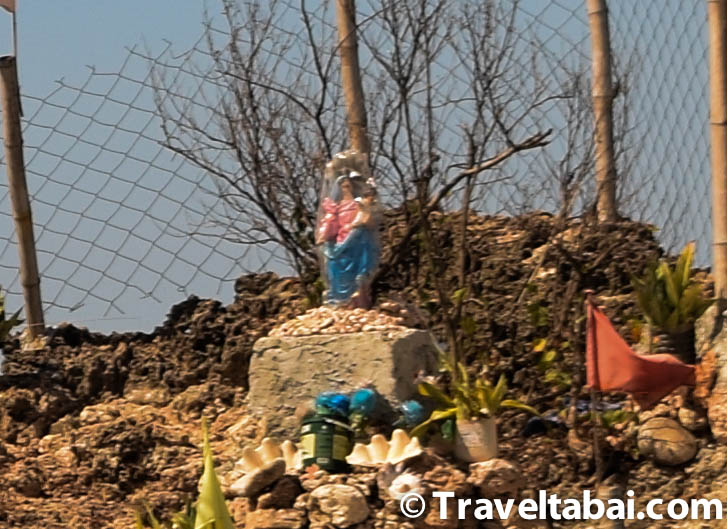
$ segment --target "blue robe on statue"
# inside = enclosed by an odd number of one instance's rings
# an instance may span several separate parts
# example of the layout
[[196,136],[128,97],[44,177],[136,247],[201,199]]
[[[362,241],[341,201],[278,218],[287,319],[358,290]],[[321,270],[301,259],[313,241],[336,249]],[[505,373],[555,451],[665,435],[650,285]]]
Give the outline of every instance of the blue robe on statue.
[[337,243],[330,241],[323,246],[323,252],[327,261],[327,273],[329,285],[328,301],[332,303],[347,303],[360,287],[370,281],[372,275],[378,264],[379,256],[379,246],[373,230],[367,227],[357,227],[352,230],[343,242]]

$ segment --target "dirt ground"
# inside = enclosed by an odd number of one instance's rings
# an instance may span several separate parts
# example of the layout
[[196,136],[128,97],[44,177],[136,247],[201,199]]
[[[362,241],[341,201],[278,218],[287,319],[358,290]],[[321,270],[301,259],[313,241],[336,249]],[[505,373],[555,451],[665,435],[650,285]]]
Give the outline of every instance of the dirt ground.
[[[51,330],[47,345],[39,350],[22,352],[18,338],[9,344],[0,385],[0,527],[133,527],[134,511],[144,500],[166,517],[194,496],[201,472],[200,421],[204,415],[211,423],[212,445],[221,475],[241,456],[242,447],[264,437],[264,426],[246,412],[247,371],[252,344],[276,325],[304,312],[311,305],[298,280],[267,273],[240,277],[235,286],[236,298],[230,306],[193,297],[172,308],[165,323],[150,334],[135,333],[102,335],[65,325]],[[549,214],[532,214],[515,218],[471,216],[465,258],[468,287],[465,311],[471,322],[468,340],[469,362],[487,366],[494,377],[506,374],[515,395],[545,412],[566,409],[562,398],[571,393],[570,386],[548,380],[538,362],[541,352],[534,350],[534,341],[542,338],[559,350],[556,368],[571,381],[583,380],[583,290],[593,288],[622,334],[632,332],[631,320],[636,317],[629,279],[662,253],[649,226],[630,222],[593,226],[576,219],[559,226]],[[543,434],[524,438],[521,432],[528,418],[521,414],[504,414],[499,422],[502,457],[518,463],[531,489],[547,488],[565,493],[582,489],[592,478],[593,469],[587,445],[577,437],[589,438],[585,428],[575,436],[557,428]],[[619,470],[646,495],[696,493],[721,481],[722,474],[707,476],[709,458],[722,457],[705,431],[696,468],[664,470],[634,456],[627,450],[609,449],[611,467]],[[406,253],[396,268],[386,271],[376,289],[378,304],[392,300],[415,308],[441,336],[442,324],[433,288],[432,268],[417,241],[397,250]],[[437,219],[442,244],[452,248],[451,263],[458,263],[462,251],[457,244],[462,219],[455,214]],[[393,245],[400,237],[404,226],[392,215],[383,226],[383,239]],[[454,282],[459,269],[448,265],[444,280]]]

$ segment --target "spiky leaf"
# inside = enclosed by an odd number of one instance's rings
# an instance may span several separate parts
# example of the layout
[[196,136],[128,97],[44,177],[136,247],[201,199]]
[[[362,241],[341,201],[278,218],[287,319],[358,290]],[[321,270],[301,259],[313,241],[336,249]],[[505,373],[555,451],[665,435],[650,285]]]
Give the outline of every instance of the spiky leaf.
[[425,433],[431,424],[435,423],[435,422],[451,418],[456,417],[457,411],[457,407],[452,407],[444,410],[434,410],[428,419],[416,426],[409,434],[413,437],[418,437]]
[[440,406],[445,407],[454,407],[454,401],[438,388],[432,384],[423,382],[418,385],[418,390],[421,395],[434,399]]
[[200,484],[200,492],[196,507],[196,516],[194,529],[235,529],[226,504],[219,480],[215,471],[213,457],[210,445],[206,421],[203,421],[203,447],[204,469]]
[[528,405],[517,400],[508,399],[501,401],[500,406],[502,407],[518,409],[524,411],[525,411],[537,416],[540,416],[540,413],[534,408]]

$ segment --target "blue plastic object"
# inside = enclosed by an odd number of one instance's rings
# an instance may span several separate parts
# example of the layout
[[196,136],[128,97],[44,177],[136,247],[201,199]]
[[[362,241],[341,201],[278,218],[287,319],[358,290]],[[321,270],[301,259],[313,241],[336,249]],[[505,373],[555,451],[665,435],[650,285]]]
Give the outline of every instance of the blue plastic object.
[[[623,408],[623,403],[613,403],[602,401],[598,403],[595,410],[600,412],[618,410]],[[591,402],[587,400],[576,400],[576,409],[577,413],[587,413],[591,411]],[[569,396],[565,396],[563,399],[563,406],[566,408],[570,407],[571,400]]]
[[541,417],[531,417],[519,434],[524,437],[530,437],[536,435],[545,433],[552,428],[565,428],[565,423],[557,412],[551,412]]
[[316,412],[320,414],[334,414],[346,417],[349,415],[350,399],[347,395],[334,392],[322,392],[315,398],[315,404]]
[[350,411],[353,413],[357,413],[367,417],[372,414],[376,406],[377,398],[377,394],[375,390],[367,388],[357,390],[352,396],[350,403]]
[[413,400],[409,400],[402,403],[400,407],[404,420],[405,424],[410,427],[415,426],[426,420],[427,416],[425,408],[417,401]]

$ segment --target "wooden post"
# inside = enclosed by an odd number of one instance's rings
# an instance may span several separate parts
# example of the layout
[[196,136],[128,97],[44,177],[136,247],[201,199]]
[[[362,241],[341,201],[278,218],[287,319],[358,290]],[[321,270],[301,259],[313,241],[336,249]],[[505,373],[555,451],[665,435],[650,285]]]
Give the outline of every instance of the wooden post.
[[597,210],[599,222],[613,221],[617,219],[616,202],[616,174],[613,141],[613,97],[611,65],[611,52],[607,5],[605,0],[587,0],[587,5],[592,47],[592,93],[595,123],[595,164],[597,187]]
[[350,141],[353,149],[368,155],[370,148],[367,133],[367,122],[364,98],[358,58],[355,16],[355,0],[336,0],[341,65],[341,73],[342,83],[347,110],[347,117]]
[[[592,434],[593,434],[592,440],[593,446],[592,446],[596,475],[596,485],[599,486],[604,474],[604,468],[603,461],[600,449],[601,445],[601,429],[602,423],[599,411],[599,395],[596,389],[590,388],[591,412],[591,420],[593,424]],[[593,337],[593,322],[590,316],[591,312],[588,307],[592,304],[596,304],[593,290],[585,290],[586,297],[585,301],[586,309],[586,336],[587,348],[589,347],[588,343]],[[593,348],[594,344],[589,345]]]
[[32,218],[26,182],[20,116],[20,97],[15,57],[11,56],[0,57],[0,103],[2,112],[6,167],[11,201],[17,236],[20,262],[20,276],[24,294],[26,318],[30,336],[35,338],[44,332],[44,322],[40,290],[40,284],[35,247]]
[[710,102],[710,125],[711,147],[712,181],[713,266],[712,271],[715,282],[715,298],[723,300],[727,298],[727,78],[725,61],[727,61],[727,0],[707,0],[709,35]]

